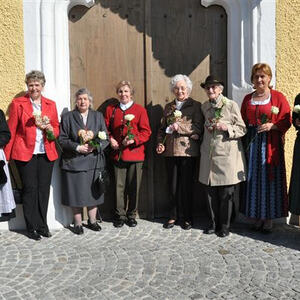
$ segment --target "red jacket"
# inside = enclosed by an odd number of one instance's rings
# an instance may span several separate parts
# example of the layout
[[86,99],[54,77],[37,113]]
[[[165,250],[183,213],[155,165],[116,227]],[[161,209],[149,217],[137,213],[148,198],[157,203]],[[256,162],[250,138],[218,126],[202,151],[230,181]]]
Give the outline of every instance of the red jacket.
[[[11,132],[11,139],[4,149],[7,161],[12,159],[23,161],[28,161],[32,158],[35,146],[36,134],[36,127],[33,112],[32,104],[28,95],[22,97],[13,99],[9,109],[9,114],[8,125]],[[50,122],[53,128],[55,137],[59,136],[59,122],[55,102],[42,96],[41,100],[42,114],[47,116],[50,118]],[[44,142],[46,155],[50,161],[55,161],[58,157],[54,140],[49,142],[44,133]]]
[[[124,148],[121,147],[121,160],[126,161],[144,161],[145,157],[145,144],[149,139],[151,132],[147,112],[141,105],[134,103],[131,107],[124,111],[121,109],[119,105],[111,105],[107,107],[105,115],[105,122],[110,136],[111,136],[121,145],[123,140],[127,134],[127,128],[125,125],[126,120],[124,119],[125,115],[129,114],[133,114],[135,116],[131,123],[132,128],[131,132],[133,133],[134,137],[134,143]],[[112,159],[116,161],[119,157],[120,151],[112,151]]]
[[[270,113],[270,121],[277,126],[278,130],[271,130],[268,134],[267,147],[268,155],[268,159],[267,163],[273,165],[277,166],[279,163],[279,150],[278,146],[279,140],[281,138],[284,144],[284,136],[286,131],[290,128],[291,124],[291,118],[290,107],[288,102],[283,94],[275,90],[271,89],[271,105],[279,108],[279,113],[276,115]],[[255,119],[255,117],[249,108],[251,99],[253,93],[246,95],[243,101],[241,109],[241,113],[245,123],[248,124],[254,123],[253,118]]]

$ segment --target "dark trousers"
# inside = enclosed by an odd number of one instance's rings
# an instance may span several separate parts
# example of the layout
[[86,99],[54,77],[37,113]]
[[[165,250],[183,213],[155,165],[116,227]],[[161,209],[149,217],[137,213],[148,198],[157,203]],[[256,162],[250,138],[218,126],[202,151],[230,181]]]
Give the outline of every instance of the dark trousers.
[[[114,162],[114,169],[116,185],[116,198],[115,213],[117,218],[125,220],[127,218],[135,218],[136,216],[138,204],[139,192],[142,175],[142,168],[143,162]],[[128,195],[128,207],[127,204],[127,197]],[[125,210],[127,205],[127,211]]]
[[194,157],[166,157],[166,162],[167,174],[169,193],[169,199],[170,203],[169,208],[169,219],[177,220],[180,216],[181,212],[185,222],[192,222],[193,197],[194,179],[194,171],[196,160]]
[[208,205],[209,213],[211,220],[211,225],[218,231],[222,229],[229,229],[234,200],[235,185],[229,185],[225,186],[206,186],[208,197]]
[[27,162],[15,161],[23,184],[22,199],[24,217],[28,233],[34,230],[48,231],[47,220],[47,213],[51,180],[52,173],[54,162],[49,161],[46,154],[33,155],[31,160]]

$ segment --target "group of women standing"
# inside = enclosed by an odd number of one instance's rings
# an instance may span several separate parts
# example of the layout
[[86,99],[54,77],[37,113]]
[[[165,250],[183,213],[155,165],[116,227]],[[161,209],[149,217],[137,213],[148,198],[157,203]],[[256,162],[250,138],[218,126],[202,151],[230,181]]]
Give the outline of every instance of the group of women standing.
[[[74,223],[73,232],[79,235],[84,233],[82,222],[82,208],[87,206],[88,216],[87,228],[99,232],[101,228],[97,221],[97,213],[98,205],[102,204],[104,200],[105,176],[106,178],[104,149],[110,144],[112,149],[111,156],[114,163],[115,176],[117,181],[116,188],[117,200],[115,205],[117,217],[114,225],[120,228],[125,222],[131,227],[138,225],[135,219],[138,200],[138,192],[145,152],[145,143],[149,138],[151,134],[148,117],[145,109],[133,101],[134,90],[129,81],[121,81],[118,85],[116,91],[120,101],[118,105],[108,107],[105,117],[100,113],[92,109],[92,96],[86,88],[79,89],[75,95],[75,108],[71,111],[63,114],[59,125],[56,106],[54,102],[42,96],[42,91],[46,81],[43,73],[39,71],[32,71],[26,75],[27,92],[25,96],[14,99],[10,106],[8,123],[2,111],[1,120],[0,155],[3,156],[5,176],[9,177],[7,161],[14,160],[22,181],[22,204],[28,237],[35,240],[39,240],[43,237],[51,237],[47,222],[47,212],[52,172],[54,162],[58,157],[56,146],[62,151],[60,164],[62,176],[62,204],[72,208]],[[15,207],[10,181],[6,184],[0,183],[1,200],[0,213],[10,213]],[[124,199],[128,195],[129,199],[128,209]]]
[[[242,105],[241,111],[235,102],[223,96],[222,92],[224,88],[224,83],[213,76],[208,76],[201,86],[205,91],[208,99],[202,105],[189,98],[192,85],[188,77],[181,75],[175,76],[171,82],[171,88],[176,98],[172,103],[166,105],[163,118],[158,137],[157,153],[165,155],[166,161],[170,200],[170,212],[169,219],[163,226],[168,229],[173,227],[182,214],[183,218],[182,229],[190,229],[192,225],[192,189],[194,160],[198,153],[200,145],[200,163],[199,180],[205,187],[207,194],[210,223],[204,231],[207,235],[215,233],[222,238],[229,235],[230,223],[234,206],[234,198],[237,184],[241,183],[240,204],[240,211],[247,217],[253,220],[252,228],[267,233],[272,231],[272,219],[286,217],[288,213],[288,202],[284,154],[284,139],[285,133],[291,125],[290,107],[284,95],[273,89],[270,85],[272,74],[271,68],[267,64],[259,63],[253,66],[251,76],[254,92],[245,96]],[[299,204],[300,189],[296,183],[290,190],[290,202],[291,212],[300,213]],[[295,148],[294,163],[292,175],[292,182],[297,180],[300,175],[300,170],[296,155],[298,137]],[[299,130],[300,122],[297,115],[293,114],[294,124]]]
[[[192,82],[186,75],[176,75],[171,79],[170,88],[176,99],[166,105],[157,138],[156,153],[165,157],[169,195],[169,217],[163,228],[170,229],[182,218],[181,227],[187,231],[193,224],[193,185],[197,160],[200,155],[200,170],[198,179],[205,187],[207,194],[210,223],[203,232],[207,234],[215,233],[221,237],[228,237],[234,204],[235,186],[243,181],[240,200],[242,213],[254,220],[253,229],[269,233],[272,228],[272,219],[286,217],[288,212],[288,202],[284,156],[284,135],[291,125],[290,107],[285,97],[270,86],[272,74],[269,65],[260,63],[253,66],[251,76],[254,92],[245,97],[240,111],[237,104],[223,95],[224,83],[213,76],[208,76],[200,86],[205,90],[208,100],[201,104],[190,97]],[[99,186],[99,181],[105,174],[105,148],[110,144],[114,171],[116,198],[114,227],[121,227],[125,224],[135,228],[139,188],[142,175],[142,167],[145,156],[145,144],[149,139],[151,131],[146,110],[133,101],[134,89],[129,81],[122,81],[115,87],[120,103],[108,106],[104,116],[91,108],[93,100],[89,91],[84,88],[76,92],[74,110],[63,114],[59,125],[56,107],[54,102],[41,95],[46,79],[41,71],[32,71],[26,75],[27,94],[12,101],[9,112],[8,127],[2,112],[1,117],[0,155],[3,162],[3,175],[7,180],[0,183],[1,200],[0,213],[10,213],[15,207],[10,186],[6,159],[15,161],[23,183],[22,197],[24,214],[28,236],[35,240],[51,236],[47,223],[47,211],[53,163],[58,157],[56,144],[60,145],[62,153],[60,165],[62,172],[62,204],[72,207],[74,218],[74,233],[83,235],[82,216],[82,207],[88,207],[88,228],[99,232],[101,228],[97,221],[97,208],[104,200],[103,190]],[[299,184],[290,187],[290,208],[293,213],[300,214]],[[299,145],[299,134],[296,139],[292,183],[300,177],[300,169],[296,156]],[[300,125],[298,114],[293,113],[293,123],[298,131]],[[295,101],[300,104],[299,96]]]

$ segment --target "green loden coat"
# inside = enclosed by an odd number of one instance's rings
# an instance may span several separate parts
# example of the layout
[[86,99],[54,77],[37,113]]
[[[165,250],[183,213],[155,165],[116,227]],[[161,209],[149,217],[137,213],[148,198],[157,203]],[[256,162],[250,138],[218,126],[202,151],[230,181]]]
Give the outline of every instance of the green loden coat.
[[[216,186],[233,185],[246,180],[246,162],[243,150],[242,142],[240,138],[246,134],[246,126],[241,116],[237,103],[223,96],[222,100],[217,104],[216,108],[222,107],[219,122],[227,124],[228,130],[227,132],[217,130],[210,132],[205,125],[204,128],[204,135],[200,150],[201,154],[199,180],[202,183],[206,185]],[[215,110],[209,100],[202,104],[202,111],[206,123],[215,117]]]

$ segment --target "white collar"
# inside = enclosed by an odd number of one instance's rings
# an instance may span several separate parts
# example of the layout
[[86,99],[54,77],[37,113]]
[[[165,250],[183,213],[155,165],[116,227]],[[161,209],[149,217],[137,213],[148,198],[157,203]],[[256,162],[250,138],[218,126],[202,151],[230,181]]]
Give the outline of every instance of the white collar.
[[186,100],[184,101],[180,101],[176,99],[175,98],[176,109],[180,110],[181,109],[183,105]]
[[30,97],[30,99],[31,103],[35,105],[39,105],[40,106],[41,105],[41,101],[40,100],[40,104],[35,103],[33,99]]
[[134,103],[132,100],[130,101],[126,104],[124,104],[120,103],[120,106],[121,110],[125,111],[126,110],[130,108],[133,104]]

